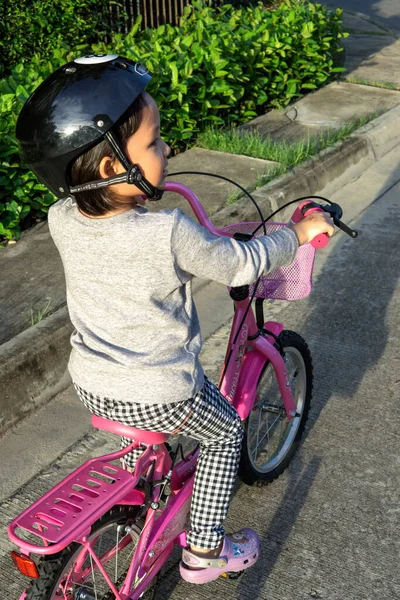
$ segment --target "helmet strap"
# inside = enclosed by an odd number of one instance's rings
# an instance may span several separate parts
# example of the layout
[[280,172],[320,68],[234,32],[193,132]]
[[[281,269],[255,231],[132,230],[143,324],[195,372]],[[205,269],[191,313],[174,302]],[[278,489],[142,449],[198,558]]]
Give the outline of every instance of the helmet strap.
[[130,168],[131,163],[123,150],[120,145],[118,139],[112,129],[103,134],[106,140],[107,140],[112,149],[115,153],[121,163],[128,172],[129,166]]
[[127,183],[133,184],[141,190],[145,194],[148,199],[153,200],[159,200],[163,197],[164,190],[157,188],[150,183],[142,174],[138,165],[131,164],[127,171]]
[[98,189],[121,183],[126,183],[135,185],[140,191],[144,193],[148,199],[156,201],[162,198],[164,190],[155,187],[143,176],[138,165],[131,163],[125,153],[122,149],[113,131],[109,130],[104,135],[124,168],[126,169],[126,173],[79,185],[70,187],[70,192],[73,194],[78,192]]
[[145,178],[143,176],[138,165],[130,164],[128,168],[127,172],[107,178],[102,179],[70,187],[70,193],[73,194],[78,192],[95,190],[117,184],[126,183],[134,185],[142,191],[148,199],[156,201],[162,198],[164,190],[155,187]]
[[141,190],[149,200],[159,200],[162,198],[164,191],[157,188],[150,183],[142,174],[138,166],[131,163],[124,151],[121,147],[118,138],[112,128],[103,135],[108,142],[127,172],[127,178],[126,183],[133,184]]

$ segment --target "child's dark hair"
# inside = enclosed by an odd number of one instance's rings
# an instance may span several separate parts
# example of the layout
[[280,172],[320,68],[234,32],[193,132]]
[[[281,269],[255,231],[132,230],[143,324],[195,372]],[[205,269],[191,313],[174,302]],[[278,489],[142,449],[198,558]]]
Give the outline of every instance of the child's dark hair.
[[[108,155],[112,161],[117,158],[116,154],[106,140],[104,140],[77,158],[71,167],[71,181],[73,186],[100,179],[99,167],[101,160]],[[78,206],[81,211],[91,216],[100,216],[109,211],[113,210],[121,205],[116,194],[112,192],[110,188],[105,187],[97,190],[93,190],[78,192],[74,194]],[[130,136],[134,134],[138,129],[143,119],[143,110],[147,104],[143,91],[135,100],[129,108],[115,124],[114,128],[121,142],[123,147]]]

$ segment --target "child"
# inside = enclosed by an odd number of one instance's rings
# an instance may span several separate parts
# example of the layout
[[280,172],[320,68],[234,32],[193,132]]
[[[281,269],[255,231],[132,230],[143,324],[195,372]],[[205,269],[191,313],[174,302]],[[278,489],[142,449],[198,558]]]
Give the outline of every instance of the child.
[[[18,119],[17,134],[24,160],[44,184],[61,199],[49,211],[50,232],[61,255],[65,272],[69,313],[74,327],[69,368],[78,396],[94,414],[142,429],[165,432],[179,432],[199,440],[201,448],[195,479],[188,536],[189,549],[184,551],[180,568],[183,579],[195,583],[204,583],[217,578],[222,572],[245,569],[257,561],[259,545],[256,533],[249,528],[226,536],[222,525],[230,503],[239,461],[242,433],[240,420],[235,410],[204,375],[199,360],[201,345],[200,329],[191,291],[192,276],[216,280],[232,287],[253,283],[261,274],[292,262],[299,244],[305,243],[321,232],[333,234],[332,220],[325,214],[317,212],[295,225],[246,243],[223,237],[216,237],[178,210],[149,212],[143,206],[142,193],[150,199],[161,198],[170,149],[160,136],[159,112],[155,101],[144,89],[152,77],[142,66],[115,55],[100,55],[80,58],[58,69],[29,98]],[[129,467],[134,465],[135,456],[127,456]]]

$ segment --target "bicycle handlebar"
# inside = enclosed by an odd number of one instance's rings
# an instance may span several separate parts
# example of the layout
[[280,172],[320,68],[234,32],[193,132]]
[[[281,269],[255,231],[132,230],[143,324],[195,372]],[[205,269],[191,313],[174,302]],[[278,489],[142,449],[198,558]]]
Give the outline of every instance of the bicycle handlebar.
[[[332,216],[334,224],[350,237],[355,238],[358,236],[358,231],[353,230],[340,220],[343,213],[341,206],[336,203],[333,203],[329,205],[323,205],[312,202],[306,200],[300,204],[295,211],[291,220],[295,223],[297,223],[313,212],[327,212]],[[322,248],[326,246],[329,240],[329,236],[325,233],[317,235],[311,242],[311,245],[315,248]]]
[[[182,184],[175,182],[167,182],[165,186],[165,191],[175,192],[182,196],[188,201],[200,224],[212,233],[219,236],[234,237],[232,233],[214,226],[201,203],[192,190]],[[309,214],[314,211],[327,212],[333,217],[334,224],[344,232],[353,238],[357,237],[358,233],[349,227],[340,220],[343,213],[342,209],[338,204],[334,203],[327,205],[318,204],[312,201],[306,200],[298,206],[292,217],[292,221],[295,223],[299,222]],[[322,248],[326,246],[330,238],[324,233],[315,237],[311,242],[312,246],[316,248]]]
[[219,236],[233,237],[233,234],[216,227],[210,220],[203,206],[193,191],[182,184],[175,182],[167,182],[165,185],[165,191],[174,192],[184,197],[189,203],[199,223],[212,233]]

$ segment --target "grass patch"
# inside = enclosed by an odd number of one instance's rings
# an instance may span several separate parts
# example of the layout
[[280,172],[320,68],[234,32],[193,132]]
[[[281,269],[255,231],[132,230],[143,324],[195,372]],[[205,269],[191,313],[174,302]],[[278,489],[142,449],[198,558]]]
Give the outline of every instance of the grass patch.
[[[283,175],[287,172],[288,168],[281,164],[278,164],[270,170],[264,174],[258,177],[256,184],[251,186],[247,186],[247,191],[251,193],[253,191],[259,188],[273,180]],[[242,197],[245,195],[240,191],[229,195],[227,200],[227,204],[229,205],[233,204]]]
[[397,85],[391,82],[381,82],[366,80],[361,78],[349,76],[344,78],[344,81],[357,84],[386,89],[400,91],[400,86]]
[[43,309],[39,309],[35,311],[31,308],[30,311],[30,316],[31,326],[33,326],[38,323],[42,321],[44,318],[48,316],[50,311],[51,299],[48,299],[48,301],[46,305]]
[[[270,138],[263,139],[257,131],[246,131],[236,128],[221,130],[210,128],[198,136],[197,145],[206,149],[268,160],[279,163],[259,179],[249,192],[277,178],[319,152],[345,139],[355,131],[380,115],[374,113],[342,125],[339,129],[329,128],[321,132],[319,136],[293,143],[282,141],[276,141]],[[228,205],[235,202],[244,194],[236,193],[229,196],[227,201]]]

